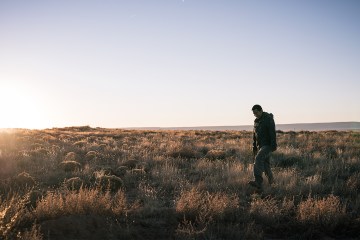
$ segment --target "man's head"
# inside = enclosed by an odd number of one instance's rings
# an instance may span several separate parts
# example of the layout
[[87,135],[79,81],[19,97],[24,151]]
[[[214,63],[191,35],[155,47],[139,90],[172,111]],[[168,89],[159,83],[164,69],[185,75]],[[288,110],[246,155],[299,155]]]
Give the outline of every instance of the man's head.
[[256,118],[260,118],[263,112],[262,107],[259,105],[257,104],[253,106],[252,109],[253,113]]

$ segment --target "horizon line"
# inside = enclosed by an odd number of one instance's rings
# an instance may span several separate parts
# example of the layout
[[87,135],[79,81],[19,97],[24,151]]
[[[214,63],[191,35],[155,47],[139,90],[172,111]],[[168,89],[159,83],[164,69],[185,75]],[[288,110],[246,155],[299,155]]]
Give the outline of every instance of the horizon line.
[[[62,128],[86,128],[84,127],[90,128],[97,129],[95,128],[106,129],[177,129],[188,128],[186,129],[193,128],[220,128],[243,127],[253,127],[253,124],[233,125],[206,125],[198,126],[200,125],[190,126],[180,126],[164,127],[158,126],[128,127],[104,127],[98,126],[94,127],[88,124],[84,124],[86,125],[78,125],[58,126],[42,128],[28,128],[24,127],[2,128],[0,126],[0,130],[44,130]],[[279,123],[274,125],[278,126],[299,125],[310,125],[333,124],[359,124],[358,128],[360,128],[360,122],[360,121],[338,121],[336,122],[319,122],[287,123]]]

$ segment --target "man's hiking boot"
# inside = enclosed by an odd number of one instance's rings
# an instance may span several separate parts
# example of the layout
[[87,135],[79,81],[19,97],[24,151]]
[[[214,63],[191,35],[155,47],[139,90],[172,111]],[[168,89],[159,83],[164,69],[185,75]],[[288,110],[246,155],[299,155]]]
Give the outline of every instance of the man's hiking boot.
[[249,181],[248,184],[253,187],[254,187],[259,190],[263,189],[262,188],[261,185],[260,185],[255,181]]

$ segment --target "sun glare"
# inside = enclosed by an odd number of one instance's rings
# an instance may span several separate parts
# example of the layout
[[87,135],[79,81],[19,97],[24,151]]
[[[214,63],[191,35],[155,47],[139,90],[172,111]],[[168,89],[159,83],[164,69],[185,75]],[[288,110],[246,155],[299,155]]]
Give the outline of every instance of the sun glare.
[[44,128],[45,124],[45,120],[41,110],[41,106],[40,102],[36,99],[35,94],[30,89],[26,89],[22,86],[18,86],[0,85],[0,128],[30,128],[28,129]]

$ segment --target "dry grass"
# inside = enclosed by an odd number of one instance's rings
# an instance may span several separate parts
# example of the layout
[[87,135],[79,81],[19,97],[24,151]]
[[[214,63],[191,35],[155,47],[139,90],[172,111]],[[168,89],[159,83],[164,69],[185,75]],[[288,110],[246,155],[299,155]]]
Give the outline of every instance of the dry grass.
[[103,192],[98,189],[83,189],[83,188],[78,191],[67,191],[50,193],[39,202],[33,212],[33,217],[40,221],[44,219],[54,219],[61,216],[72,215],[89,215],[93,214],[98,215],[110,215],[115,214],[119,215],[125,210],[126,204],[126,200],[123,192],[120,191],[113,195],[108,192]]
[[195,188],[193,188],[188,191],[185,191],[181,193],[179,198],[176,202],[175,206],[176,212],[188,218],[206,221],[206,222],[210,222],[217,218],[224,219],[225,214],[234,211],[238,209],[239,200],[237,196],[230,196],[224,193],[212,193],[201,191]]
[[311,225],[315,225],[323,227],[326,231],[332,231],[338,227],[343,225],[342,224],[346,219],[346,205],[342,204],[339,197],[332,195],[319,199],[309,196],[307,200],[300,203],[298,207],[298,216],[299,220],[307,224]]
[[278,132],[279,149],[272,157],[273,168],[276,184],[270,187],[265,183],[264,190],[260,195],[247,186],[247,181],[252,179],[253,162],[251,145],[253,133],[232,131],[144,131],[113,129],[94,129],[86,126],[69,128],[41,130],[17,130],[0,133],[0,239],[265,239],[357,238],[360,234],[360,158],[360,134],[356,132]]

